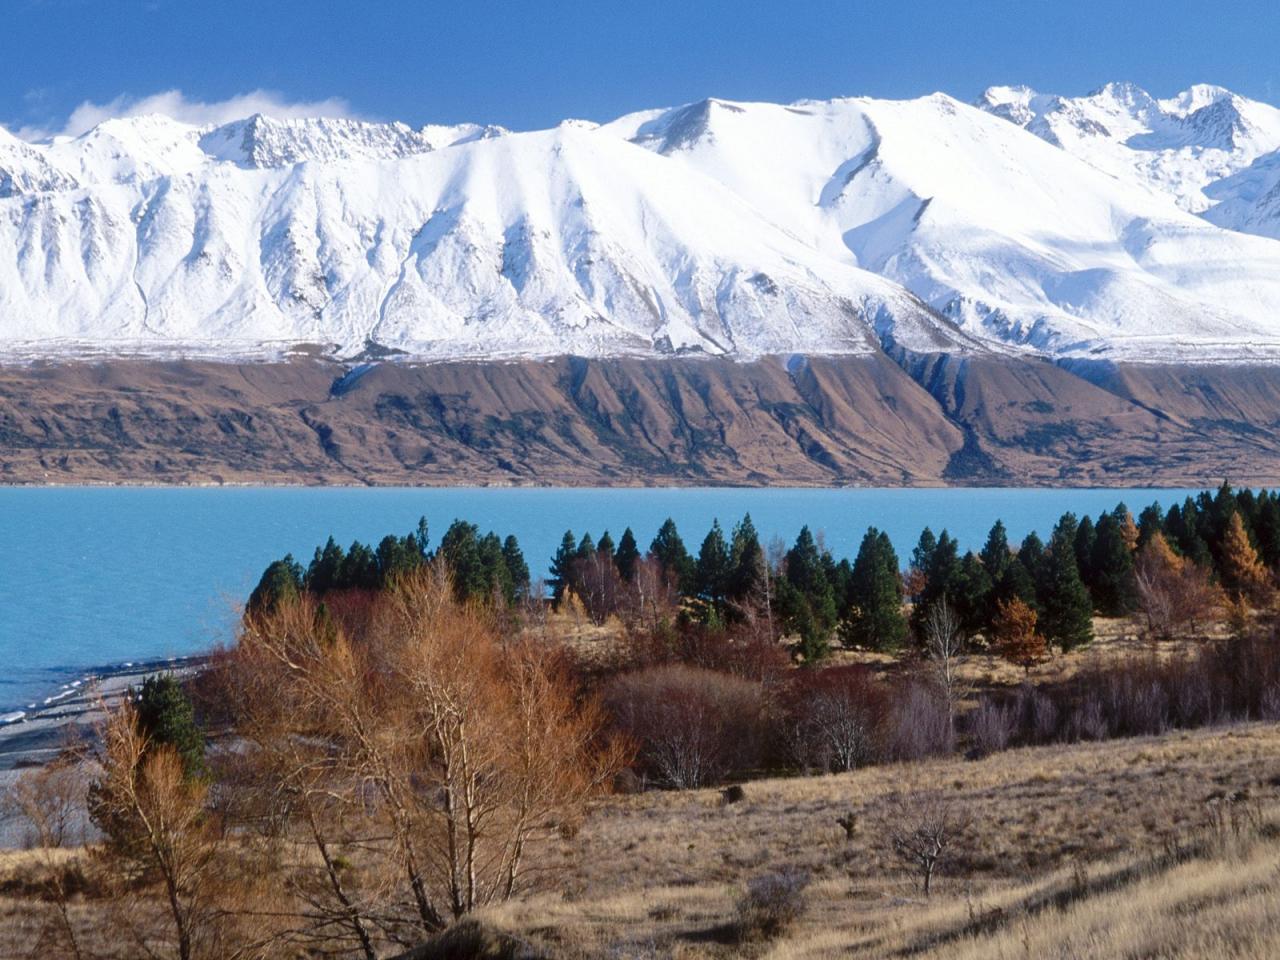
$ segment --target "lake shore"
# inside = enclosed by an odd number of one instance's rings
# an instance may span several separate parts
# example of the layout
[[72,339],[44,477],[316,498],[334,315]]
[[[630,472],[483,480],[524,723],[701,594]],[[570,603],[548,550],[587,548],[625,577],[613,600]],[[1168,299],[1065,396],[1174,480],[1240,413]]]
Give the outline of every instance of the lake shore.
[[209,660],[208,654],[134,662],[102,669],[69,685],[38,708],[6,714],[11,719],[0,725],[0,786],[10,781],[23,769],[42,765],[52,759],[67,745],[90,736],[94,725],[101,717],[101,703],[116,704],[130,687],[139,687],[146,677],[170,672],[180,676],[188,676],[199,671]]

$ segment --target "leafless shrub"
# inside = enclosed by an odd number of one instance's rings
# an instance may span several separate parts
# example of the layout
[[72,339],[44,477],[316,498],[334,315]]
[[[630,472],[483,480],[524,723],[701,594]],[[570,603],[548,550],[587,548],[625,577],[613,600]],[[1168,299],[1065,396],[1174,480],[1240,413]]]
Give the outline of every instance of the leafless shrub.
[[914,680],[908,680],[893,691],[886,713],[884,728],[885,754],[888,759],[907,761],[952,753],[955,743],[954,730],[947,704],[935,685]]
[[605,702],[618,727],[636,744],[639,762],[659,781],[674,788],[692,788],[714,783],[732,771],[751,766],[759,761],[764,700],[759,684],[723,673],[674,663],[619,676],[605,690]]
[[884,715],[884,692],[865,668],[836,667],[817,671],[803,671],[794,676],[787,688],[780,723],[782,746],[791,762],[803,770],[848,771],[878,759],[880,726]]
[[761,875],[748,880],[744,894],[737,904],[736,932],[740,941],[746,943],[774,939],[783,933],[803,915],[807,907],[804,894],[809,882],[809,874],[796,870],[785,870]]
[[1016,723],[1016,715],[1013,707],[999,704],[990,698],[984,697],[968,717],[968,730],[974,756],[981,757],[1006,749],[1015,731]]

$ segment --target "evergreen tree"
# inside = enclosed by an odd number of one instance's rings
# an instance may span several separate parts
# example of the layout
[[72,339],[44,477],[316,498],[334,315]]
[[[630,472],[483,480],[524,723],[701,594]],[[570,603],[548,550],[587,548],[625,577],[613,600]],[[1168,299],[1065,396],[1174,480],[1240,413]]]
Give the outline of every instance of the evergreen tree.
[[1096,533],[1095,526],[1090,517],[1086,515],[1080,522],[1076,530],[1074,545],[1077,565],[1081,578],[1088,588],[1092,590],[1095,580],[1093,561],[1096,542]]
[[185,777],[189,779],[203,777],[207,771],[205,763],[205,736],[196,721],[193,706],[175,675],[165,674],[145,677],[140,691],[129,690],[136,706],[139,726],[148,739],[149,745],[172,745],[181,760]]
[[994,583],[987,616],[988,620],[986,625],[988,629],[992,628],[994,615],[999,604],[1018,600],[1034,611],[1038,611],[1035,581],[1021,560],[1015,556],[1010,561],[999,579]]
[[1044,562],[1041,579],[1037,586],[1042,632],[1049,642],[1057,645],[1065,652],[1092,641],[1092,601],[1079,573],[1075,553],[1077,523],[1074,514],[1066,513],[1055,528]]
[[418,549],[423,560],[428,559],[429,533],[429,526],[426,516],[421,516],[418,522],[414,537]]
[[786,581],[790,589],[784,595],[780,593],[780,608],[791,631],[801,634],[802,647],[816,654],[812,659],[806,654],[806,662],[812,662],[818,651],[825,651],[837,618],[837,611],[832,586],[827,574],[827,565],[809,528],[805,526],[801,530],[794,545],[786,556]]
[[577,553],[576,541],[572,530],[567,530],[552,560],[550,567],[551,577],[548,582],[553,592],[553,599],[558,603],[562,598],[566,589],[572,585],[573,569]]
[[451,574],[455,596],[461,601],[472,599],[487,599],[491,594],[492,582],[488,566],[493,557],[485,558],[481,556],[477,525],[456,519],[450,526],[442,539],[437,554],[443,558]]
[[345,557],[343,550],[335,541],[331,535],[323,548],[317,548],[305,577],[305,585],[308,591],[319,596],[336,587],[340,581],[342,563]]
[[912,552],[910,567],[925,575],[932,565],[934,553],[938,542],[930,527],[926,526],[923,530]]
[[625,581],[629,582],[634,579],[637,564],[640,558],[640,554],[637,543],[631,528],[627,527],[624,531],[614,555],[614,562],[620,574]]
[[993,583],[998,583],[1004,578],[1006,570],[1013,558],[1008,542],[1006,529],[1002,521],[997,520],[991,529],[980,553],[980,558],[987,573]]
[[1137,599],[1137,585],[1134,572],[1134,556],[1129,546],[1124,521],[1128,515],[1126,511],[1119,516],[1115,514],[1103,514],[1099,519],[1093,546],[1090,566],[1093,573],[1091,592],[1096,607],[1104,616],[1124,616],[1136,609]]
[[508,534],[502,545],[502,556],[512,590],[512,600],[521,600],[529,595],[530,585],[530,572],[516,537]]
[[365,544],[355,541],[347,551],[340,564],[335,586],[344,589],[376,589],[380,583],[380,576],[376,554]]
[[1214,562],[1207,542],[1201,533],[1201,521],[1200,512],[1195,503],[1189,496],[1180,507],[1176,504],[1171,506],[1166,517],[1165,532],[1170,544],[1180,554],[1200,566],[1211,567]]
[[720,604],[724,599],[731,570],[730,552],[719,523],[715,520],[700,548],[695,570],[695,582],[697,595],[712,604]]
[[590,560],[596,552],[596,546],[590,533],[586,531],[578,544],[575,554],[575,559],[582,561]]
[[668,574],[676,583],[681,592],[687,595],[694,593],[694,563],[677,531],[674,521],[669,517],[663,524],[650,546],[649,551]]
[[608,554],[611,561],[616,549],[614,542],[607,529],[606,529],[597,543],[596,546],[596,551]]
[[1138,520],[1138,536],[1137,549],[1141,549],[1154,538],[1157,534],[1164,535],[1165,523],[1164,511],[1158,503],[1153,503],[1141,511]]
[[478,541],[477,552],[479,559],[480,574],[476,579],[477,592],[472,596],[485,600],[499,600],[508,607],[515,603],[516,595],[515,585],[508,568],[501,539],[494,533],[490,532]]
[[985,628],[991,614],[991,599],[994,588],[993,582],[980,558],[970,550],[960,563],[960,571],[952,586],[952,601],[959,616],[964,633],[969,637]]
[[280,603],[296,599],[303,589],[304,571],[289,553],[281,560],[274,561],[267,567],[250,597],[247,606],[247,611],[253,614],[273,612]]
[[[926,556],[922,554],[920,558],[926,562],[923,585],[918,594],[912,612],[911,625],[918,637],[932,607],[945,599],[954,604],[962,586],[963,569],[958,549],[958,542],[944,529],[933,544],[933,548]],[[922,533],[921,542],[926,543],[926,537]],[[932,534],[925,528],[930,538]]]
[[1033,583],[1038,585],[1042,577],[1047,558],[1045,545],[1036,532],[1032,531],[1025,537],[1020,546],[1017,554],[1017,558],[1023,568],[1031,578]]
[[728,595],[738,603],[764,601],[767,580],[766,558],[750,515],[746,514],[734,528],[731,539],[730,556],[731,571],[729,576]]
[[1265,494],[1258,504],[1257,517],[1254,527],[1260,557],[1265,565],[1273,570],[1280,570],[1280,504],[1275,493]]
[[849,581],[846,624],[843,632],[847,642],[882,650],[892,650],[900,646],[906,635],[907,625],[903,613],[903,592],[898,558],[887,535],[871,526],[865,534],[850,573]]

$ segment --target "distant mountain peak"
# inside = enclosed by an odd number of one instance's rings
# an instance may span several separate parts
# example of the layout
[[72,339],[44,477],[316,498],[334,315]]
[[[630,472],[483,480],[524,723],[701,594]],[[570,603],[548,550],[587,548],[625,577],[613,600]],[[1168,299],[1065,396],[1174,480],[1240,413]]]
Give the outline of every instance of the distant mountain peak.
[[371,343],[410,358],[650,355],[688,351],[742,358],[771,354],[869,353],[882,346],[925,353],[1014,352],[1066,359],[1280,359],[1280,206],[1280,110],[1206,85],[1161,102],[1134,84],[1112,83],[1079,98],[1048,94],[1023,86],[992,86],[971,106],[940,92],[906,101],[854,98],[786,104],[740,103],[714,98],[598,122],[568,119],[552,129],[514,134],[499,127],[254,116],[206,128],[156,116],[108,120],[81,136],[34,144],[0,133],[0,353],[41,356],[62,351],[271,355],[298,343],[329,344],[338,357],[361,356]]

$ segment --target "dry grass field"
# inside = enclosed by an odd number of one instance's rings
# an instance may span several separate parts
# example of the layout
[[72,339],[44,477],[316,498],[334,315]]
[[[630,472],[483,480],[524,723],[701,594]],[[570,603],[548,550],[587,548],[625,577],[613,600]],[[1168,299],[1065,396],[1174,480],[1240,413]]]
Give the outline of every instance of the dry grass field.
[[[1015,750],[970,763],[959,759],[871,768],[845,775],[749,782],[741,802],[726,804],[718,790],[655,793],[609,799],[585,823],[572,858],[555,865],[555,890],[494,911],[485,918],[553,955],[627,957],[877,957],[919,955],[957,957],[1280,957],[1280,836],[1271,818],[1280,813],[1280,728],[1259,725],[1094,744]],[[923,795],[943,797],[967,823],[928,900],[889,848],[889,833],[909,799]],[[749,878],[790,867],[810,875],[805,914],[779,939],[743,944],[734,934],[735,907]],[[1228,845],[1210,843],[1210,797],[1245,792],[1250,826]],[[857,821],[850,840],[835,818],[852,811]]]

